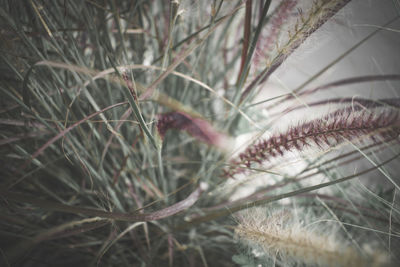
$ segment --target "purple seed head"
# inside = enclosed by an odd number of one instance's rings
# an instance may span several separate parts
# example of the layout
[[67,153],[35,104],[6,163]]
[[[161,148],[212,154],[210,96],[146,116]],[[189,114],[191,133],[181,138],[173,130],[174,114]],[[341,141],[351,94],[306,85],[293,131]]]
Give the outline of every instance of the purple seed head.
[[364,142],[365,138],[361,138],[366,136],[373,142],[385,141],[386,142],[398,138],[400,131],[400,123],[399,112],[395,110],[387,110],[378,114],[374,113],[370,110],[358,112],[353,112],[351,108],[343,108],[326,115],[321,119],[316,119],[309,122],[301,123],[288,129],[285,133],[276,134],[269,138],[258,142],[249,146],[238,157],[238,159],[233,159],[232,164],[228,170],[224,170],[224,177],[232,177],[233,175],[244,171],[244,166],[249,168],[254,164],[260,164],[278,156],[282,156],[286,153],[293,150],[300,151],[309,146],[316,146],[321,149],[328,147],[334,146],[346,141],[353,141],[357,140]]

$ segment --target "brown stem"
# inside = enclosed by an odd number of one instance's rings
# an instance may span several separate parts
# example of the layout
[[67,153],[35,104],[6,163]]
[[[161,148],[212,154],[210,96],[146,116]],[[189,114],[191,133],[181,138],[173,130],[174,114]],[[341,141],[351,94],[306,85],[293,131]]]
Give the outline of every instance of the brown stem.
[[246,60],[248,52],[249,45],[250,39],[251,26],[252,8],[252,0],[247,0],[246,2],[245,15],[244,35],[243,42],[243,47],[241,57],[241,61],[240,70],[237,79],[237,84],[239,83],[241,76],[246,74],[242,74]]

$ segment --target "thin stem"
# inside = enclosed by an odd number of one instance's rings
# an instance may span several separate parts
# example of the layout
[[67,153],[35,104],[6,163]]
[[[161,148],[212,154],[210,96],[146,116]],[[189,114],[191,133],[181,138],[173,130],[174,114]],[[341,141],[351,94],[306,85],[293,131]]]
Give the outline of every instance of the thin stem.
[[368,173],[377,169],[392,161],[400,156],[400,154],[397,154],[389,159],[373,167],[349,176],[348,176],[331,181],[293,191],[276,196],[267,196],[261,199],[252,202],[248,202],[240,204],[233,206],[228,205],[223,208],[216,211],[210,212],[205,215],[193,218],[191,218],[189,222],[178,225],[174,230],[179,231],[189,228],[201,223],[210,221],[215,220],[219,218],[224,217],[241,210],[262,205],[263,205],[287,198],[313,191],[329,186],[347,181]]
[[187,198],[168,207],[151,213],[134,213],[134,214],[115,212],[108,212],[106,211],[88,208],[78,207],[62,204],[50,202],[46,200],[35,198],[29,195],[2,190],[0,190],[1,196],[8,200],[18,202],[27,203],[49,211],[54,211],[66,213],[81,214],[88,216],[96,216],[102,218],[106,218],[121,221],[139,222],[144,221],[154,221],[169,217],[178,213],[194,205],[204,191],[208,190],[208,185],[204,183],[201,183]]

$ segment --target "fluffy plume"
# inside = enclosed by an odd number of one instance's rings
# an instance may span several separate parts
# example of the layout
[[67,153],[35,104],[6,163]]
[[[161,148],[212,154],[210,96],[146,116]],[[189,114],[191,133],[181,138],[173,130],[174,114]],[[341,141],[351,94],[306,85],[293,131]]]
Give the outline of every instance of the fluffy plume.
[[281,212],[273,214],[267,217],[262,213],[262,209],[254,209],[249,212],[251,213],[238,218],[241,222],[235,229],[235,233],[242,242],[246,243],[251,247],[260,250],[264,254],[271,258],[275,258],[285,266],[299,266],[299,264],[303,264],[315,266],[381,266],[385,264],[387,260],[386,254],[377,253],[366,255],[361,255],[358,250],[337,239],[334,235],[330,235],[324,232],[324,234],[311,230],[292,218],[290,212]]

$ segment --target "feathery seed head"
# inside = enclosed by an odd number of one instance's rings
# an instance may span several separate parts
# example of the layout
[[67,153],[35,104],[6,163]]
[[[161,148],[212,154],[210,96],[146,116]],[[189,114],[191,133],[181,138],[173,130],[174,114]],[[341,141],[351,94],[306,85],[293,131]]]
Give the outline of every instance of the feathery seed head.
[[286,266],[298,266],[298,264],[304,264],[316,266],[383,266],[385,257],[378,253],[363,257],[355,248],[351,247],[337,238],[334,234],[330,234],[314,231],[305,226],[288,211],[275,212],[266,217],[266,212],[260,208],[249,210],[247,215],[243,213],[238,216],[240,223],[235,229],[235,233],[241,242],[245,242],[251,247],[260,250],[270,258],[275,258]]

